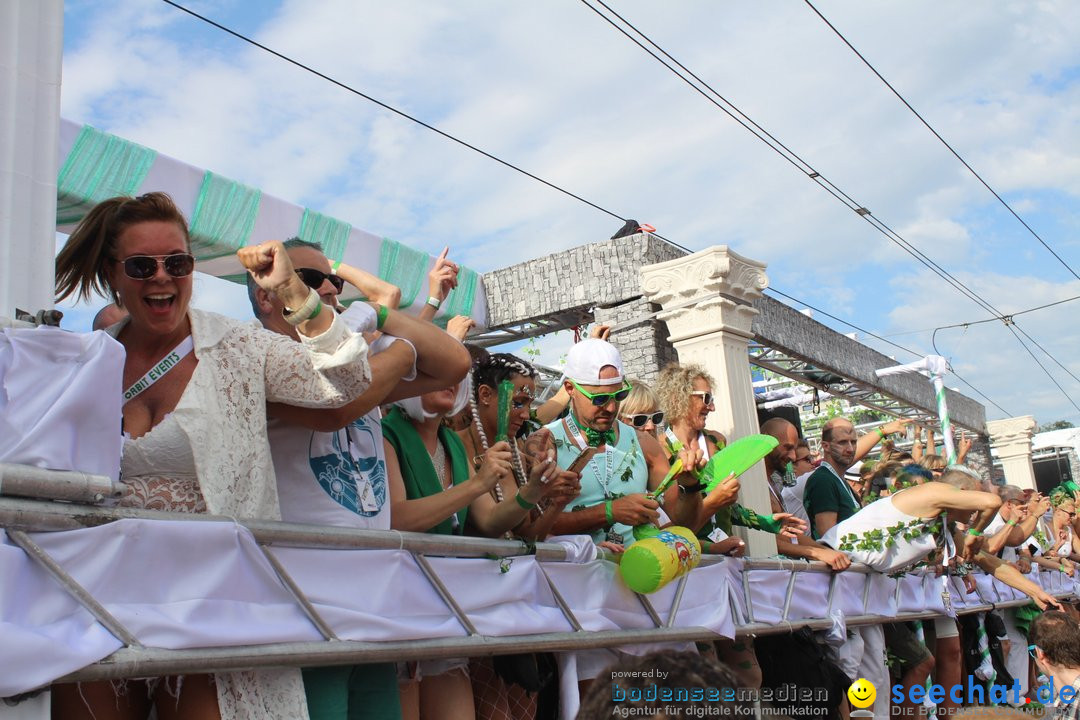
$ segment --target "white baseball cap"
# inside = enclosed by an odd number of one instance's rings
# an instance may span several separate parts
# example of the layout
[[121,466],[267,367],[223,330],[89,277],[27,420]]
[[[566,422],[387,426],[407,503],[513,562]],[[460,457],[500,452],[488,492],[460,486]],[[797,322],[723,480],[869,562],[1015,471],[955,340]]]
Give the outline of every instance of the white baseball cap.
[[[612,343],[590,337],[574,345],[568,353],[564,370],[565,377],[582,385],[605,386],[623,384],[623,369],[619,352]],[[618,373],[617,377],[601,379],[599,375],[601,370],[608,366],[614,367]]]

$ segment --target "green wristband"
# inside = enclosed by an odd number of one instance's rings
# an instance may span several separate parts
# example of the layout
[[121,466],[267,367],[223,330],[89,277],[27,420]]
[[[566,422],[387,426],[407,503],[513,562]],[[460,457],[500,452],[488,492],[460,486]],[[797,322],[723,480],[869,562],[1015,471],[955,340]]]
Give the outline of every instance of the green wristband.
[[879,435],[879,439],[884,440],[887,436],[887,435],[881,427],[877,427],[876,429],[875,427],[875,432]]
[[968,536],[980,537],[984,534],[982,532],[973,528],[969,528],[967,532]]
[[1005,522],[1005,524],[1011,527],[1015,527],[1018,523],[1014,520],[1010,520]]
[[524,499],[519,490],[515,495],[515,499],[518,505],[523,509],[527,510],[531,510],[536,508],[536,503],[531,503]]
[[609,527],[615,525],[615,520],[613,512],[613,500],[607,500],[605,503],[605,518],[606,522]]
[[337,260],[331,265],[332,273],[336,274],[337,270],[341,267],[342,261],[341,260]]
[[316,304],[315,308],[312,312],[307,319],[309,321],[315,319],[320,313],[324,304],[320,300],[320,302]]
[[388,317],[389,311],[389,307],[379,304],[377,312],[377,329],[381,331]]

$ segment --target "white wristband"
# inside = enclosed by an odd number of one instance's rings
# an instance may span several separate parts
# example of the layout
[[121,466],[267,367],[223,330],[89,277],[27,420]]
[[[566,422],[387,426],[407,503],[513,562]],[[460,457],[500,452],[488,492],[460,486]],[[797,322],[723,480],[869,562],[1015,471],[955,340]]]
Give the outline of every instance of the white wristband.
[[321,302],[321,298],[316,290],[310,288],[308,295],[304,302],[297,308],[293,309],[285,308],[282,313],[283,317],[290,325],[297,326],[309,319],[314,313]]
[[433,296],[429,296],[426,302],[426,304],[432,307],[437,310],[441,307],[441,301],[437,298]]

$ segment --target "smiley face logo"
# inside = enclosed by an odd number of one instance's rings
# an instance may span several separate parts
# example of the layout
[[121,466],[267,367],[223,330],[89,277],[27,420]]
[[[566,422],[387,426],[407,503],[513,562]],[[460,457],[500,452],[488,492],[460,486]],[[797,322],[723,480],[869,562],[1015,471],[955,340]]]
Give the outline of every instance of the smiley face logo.
[[868,708],[874,703],[876,696],[876,689],[874,685],[864,678],[858,678],[849,688],[847,692],[848,698],[851,704],[857,708]]

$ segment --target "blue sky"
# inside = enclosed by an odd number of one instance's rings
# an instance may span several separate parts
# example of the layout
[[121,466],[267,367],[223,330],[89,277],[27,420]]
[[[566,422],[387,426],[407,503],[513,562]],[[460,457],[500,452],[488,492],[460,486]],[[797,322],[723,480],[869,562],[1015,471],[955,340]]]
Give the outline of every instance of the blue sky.
[[[930,333],[910,331],[984,318],[987,314],[952,290],[622,37],[580,2],[509,3],[481,0],[447,3],[400,2],[199,0],[190,7],[602,205],[657,227],[660,233],[694,250],[720,243],[766,263],[773,287],[921,352],[930,350]],[[620,223],[238,41],[156,0],[116,0],[104,14],[99,3],[66,2],[63,114],[432,253],[449,243],[456,258],[482,271],[611,236]],[[1080,283],[1049,255],[803,3],[620,2],[618,10],[836,184],[1005,313],[1080,295]],[[822,2],[814,3],[1068,263],[1080,271],[1080,17],[1072,2]],[[964,376],[1013,414],[1033,414],[1041,422],[1080,416],[999,323],[938,333],[938,347]],[[1019,323],[1078,376],[1080,344],[1074,319],[1080,301],[1022,317]],[[202,304],[243,314],[243,306],[212,280],[196,288]],[[1080,404],[1080,384],[1052,366],[1064,389]],[[566,338],[544,343],[548,362],[565,352]],[[903,363],[913,358],[868,340]]]

